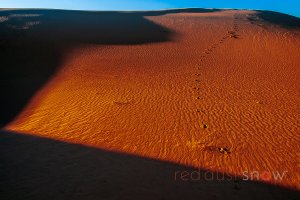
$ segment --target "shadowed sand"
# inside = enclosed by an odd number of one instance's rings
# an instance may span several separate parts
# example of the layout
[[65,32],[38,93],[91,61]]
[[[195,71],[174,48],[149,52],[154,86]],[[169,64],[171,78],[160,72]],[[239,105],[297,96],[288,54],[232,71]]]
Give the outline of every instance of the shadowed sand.
[[[142,12],[93,12],[46,10],[0,10],[0,53],[1,109],[0,122],[4,127],[1,133],[1,176],[6,177],[0,181],[3,193],[7,199],[17,199],[25,196],[29,199],[75,198],[82,199],[117,199],[121,196],[130,199],[180,199],[184,197],[210,199],[254,199],[259,196],[265,199],[298,199],[300,186],[299,145],[299,112],[300,103],[299,84],[300,42],[299,18],[272,12],[253,11],[187,9],[181,10]],[[225,173],[242,178],[245,171],[250,172],[257,171],[265,175],[272,172],[287,173],[283,180],[261,176],[258,182],[246,181],[174,181],[174,173],[177,169],[191,171],[198,169],[215,173]]]
[[[121,153],[105,151],[106,150],[77,145],[11,132],[2,132],[0,134],[0,150],[1,168],[0,195],[1,199],[9,200],[28,199],[34,200],[47,199],[146,199],[211,199],[296,199],[300,196],[298,192],[291,190],[257,182],[247,181],[243,181],[236,177],[224,174],[218,174],[203,169],[199,169],[177,165],[173,163],[139,157]],[[180,173],[189,173],[194,175],[184,176],[182,179]],[[218,177],[219,181],[210,179]]]

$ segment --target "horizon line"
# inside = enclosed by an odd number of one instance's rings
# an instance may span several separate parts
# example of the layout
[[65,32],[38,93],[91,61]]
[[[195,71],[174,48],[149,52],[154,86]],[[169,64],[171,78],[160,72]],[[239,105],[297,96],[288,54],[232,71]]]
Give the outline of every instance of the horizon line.
[[279,13],[288,15],[299,18],[300,20],[300,16],[297,16],[289,13],[279,12],[281,11],[267,10],[256,9],[238,8],[211,8],[195,7],[177,8],[165,8],[161,9],[137,10],[126,10],[128,9],[120,10],[103,10],[99,9],[99,10],[86,9],[80,10],[82,9],[71,9],[53,8],[33,8],[27,7],[29,8],[0,8],[0,11],[7,10],[57,10],[76,11],[95,12],[152,12],[159,11],[178,10],[199,9],[214,10],[242,10],[253,11],[272,12]]

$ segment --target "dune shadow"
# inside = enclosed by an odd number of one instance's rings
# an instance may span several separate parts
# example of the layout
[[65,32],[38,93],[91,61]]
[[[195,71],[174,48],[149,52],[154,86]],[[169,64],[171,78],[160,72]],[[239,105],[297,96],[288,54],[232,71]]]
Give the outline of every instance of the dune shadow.
[[[299,29],[300,27],[300,18],[296,17],[290,15],[277,12],[269,11],[256,11],[258,12],[257,16],[261,19],[265,21],[279,26],[288,29]],[[250,18],[251,21],[255,21],[254,19]]]
[[146,13],[124,12],[97,12],[79,11],[57,10],[12,10],[10,11],[1,11],[0,13],[2,17],[6,17],[8,19],[0,24],[2,35],[6,33],[4,39],[22,39],[27,41],[48,43],[53,42],[63,45],[69,44],[69,45],[81,43],[101,44],[112,45],[130,45],[169,41],[173,32],[170,30],[146,19],[145,16]]
[[80,44],[117,45],[134,45],[170,41],[174,32],[151,21],[146,19],[144,13],[101,12],[68,11],[62,10],[5,10],[0,12],[0,89],[1,93],[0,104],[1,115],[0,116],[0,125],[4,125],[11,121],[23,108],[38,89],[40,89],[57,70],[68,51]]
[[[167,162],[120,153],[111,152],[104,150],[37,137],[13,132],[0,131],[0,199],[6,200],[31,199],[29,200],[42,199],[82,199],[86,200],[93,199],[207,199],[287,199],[299,199],[299,192],[276,186],[263,183],[248,181],[244,181],[237,178],[233,178],[229,179],[229,174],[223,179],[216,179],[216,172],[210,172],[206,170],[187,167]],[[196,173],[193,180],[191,173]],[[199,178],[196,177],[199,171]]]
[[223,11],[225,9],[213,9],[195,8],[187,8],[183,9],[173,9],[165,10],[147,11],[137,11],[133,12],[138,14],[141,13],[146,16],[155,16],[167,14],[187,13],[210,13]]

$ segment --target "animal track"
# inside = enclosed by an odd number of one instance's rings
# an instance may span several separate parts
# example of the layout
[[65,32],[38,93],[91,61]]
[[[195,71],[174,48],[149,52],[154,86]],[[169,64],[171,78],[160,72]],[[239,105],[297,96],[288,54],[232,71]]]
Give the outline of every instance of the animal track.
[[[239,25],[238,20],[240,19],[236,13],[233,17],[233,22],[231,30],[228,30],[226,34],[222,37],[220,39],[218,42],[215,42],[207,48],[203,50],[201,56],[200,54],[199,61],[200,63],[196,65],[197,69],[197,70],[201,70],[203,67],[202,62],[205,61],[210,54],[213,53],[216,48],[220,47],[220,44],[222,44],[230,38],[237,39],[239,38],[238,31],[239,33]],[[218,152],[224,154],[230,154],[230,149],[226,147],[215,147],[214,146],[213,151]],[[197,86],[201,83],[201,79],[195,79],[194,81],[197,85],[193,87],[194,90],[199,91],[201,87]],[[201,113],[205,115],[208,114],[204,110],[197,108],[195,113]],[[209,125],[205,124],[200,124],[200,125],[203,129],[207,129]],[[198,77],[202,75],[199,73],[194,73],[194,75]],[[202,99],[202,96],[197,96],[196,99],[198,100]],[[204,116],[202,115],[198,115],[198,117]],[[202,95],[197,92],[198,94],[196,95]],[[197,119],[198,121],[201,119]]]
[[203,149],[206,151],[213,153],[220,153],[226,155],[232,154],[231,153],[231,152],[230,148],[226,147],[214,146],[207,146]]
[[226,154],[230,154],[230,149],[226,147],[218,147],[218,151],[221,153]]
[[208,127],[208,125],[206,124],[202,124],[202,128],[205,129],[209,128]]

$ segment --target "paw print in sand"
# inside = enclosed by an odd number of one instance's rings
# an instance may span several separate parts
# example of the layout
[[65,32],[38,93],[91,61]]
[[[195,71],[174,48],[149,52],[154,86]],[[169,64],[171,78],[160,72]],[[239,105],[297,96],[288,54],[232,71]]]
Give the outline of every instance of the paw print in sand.
[[218,147],[218,151],[221,153],[226,154],[230,154],[231,153],[229,148],[225,147]]

